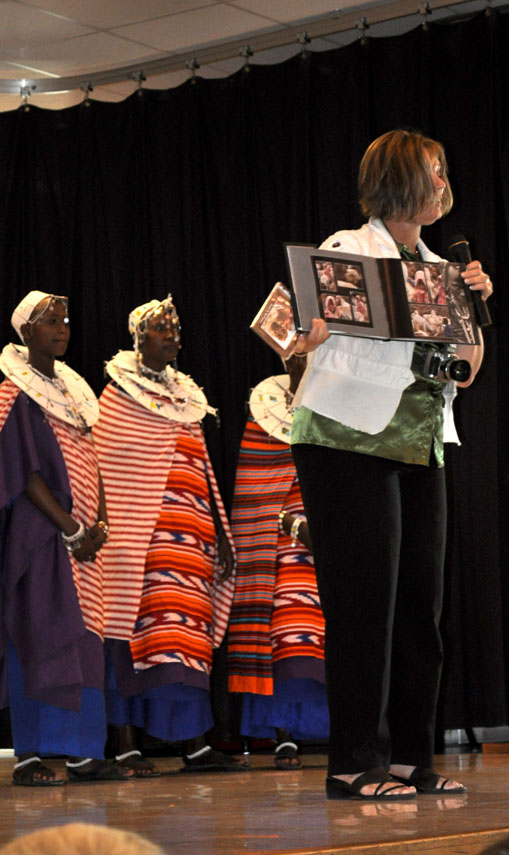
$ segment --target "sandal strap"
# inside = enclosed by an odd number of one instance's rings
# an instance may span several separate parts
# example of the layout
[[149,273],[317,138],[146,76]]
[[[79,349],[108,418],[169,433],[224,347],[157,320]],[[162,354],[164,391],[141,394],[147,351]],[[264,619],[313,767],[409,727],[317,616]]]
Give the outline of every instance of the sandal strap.
[[[392,783],[392,779],[384,767],[374,767],[360,775],[354,780],[350,786],[353,792],[359,795],[362,788],[368,784],[377,784],[380,786],[385,783],[391,781]],[[379,788],[378,786],[375,794],[378,794]],[[396,785],[401,787],[401,783]]]
[[95,758],[86,758],[76,762],[72,762],[68,760],[66,762],[66,767],[71,768],[69,769],[78,768],[87,764],[91,762]]
[[393,780],[392,783],[393,785],[386,788],[382,790],[383,784],[388,782],[380,782],[375,791],[375,795],[380,799],[386,798],[390,799],[392,793],[396,790],[400,790],[406,785],[400,782]]
[[33,763],[42,763],[41,757],[35,756],[26,759],[22,761],[18,762],[13,766],[14,770],[18,770],[23,768]]
[[111,764],[106,760],[91,758],[87,758],[86,762],[92,764],[91,768],[82,770],[77,767],[83,766],[83,761],[71,764],[67,763],[69,780],[87,782],[118,780],[128,780],[129,778],[120,774],[118,765]]
[[132,750],[123,754],[115,756],[115,760],[117,763],[123,761],[128,758],[133,756],[137,756],[142,757],[142,755],[141,751],[137,750]]
[[[449,779],[429,768],[416,767],[408,778],[408,781],[414,786],[418,787],[435,788],[439,791],[444,789],[445,785]],[[441,786],[438,786],[441,777],[443,780]]]
[[284,748],[288,748],[292,749],[297,752],[298,750],[298,746],[293,742],[288,741],[286,742],[280,743],[280,744],[276,746],[274,753],[277,754],[280,750]]
[[187,758],[188,760],[192,760],[208,752],[212,751],[212,750],[211,746],[207,745],[202,748],[191,754],[184,754],[184,758]]

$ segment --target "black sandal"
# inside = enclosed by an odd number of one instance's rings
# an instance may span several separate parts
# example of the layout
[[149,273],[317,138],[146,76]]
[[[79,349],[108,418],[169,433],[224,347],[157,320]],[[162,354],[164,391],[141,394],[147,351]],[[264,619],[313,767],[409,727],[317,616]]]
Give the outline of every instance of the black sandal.
[[126,770],[127,774],[123,774],[119,767],[104,760],[86,758],[86,759],[74,762],[67,761],[66,766],[69,782],[88,783],[107,781],[120,781],[133,780],[135,775],[129,774],[129,770]]
[[298,747],[294,742],[286,741],[276,746],[274,753],[274,765],[277,770],[292,771],[300,769],[302,765],[301,759],[298,755]]
[[150,761],[145,758],[139,750],[132,750],[121,755],[115,756],[115,763],[123,769],[134,771],[134,777],[138,779],[146,779],[160,777],[161,774],[158,768]]
[[[386,801],[407,800],[415,798],[416,793],[401,793],[402,783],[394,781],[392,776],[382,767],[377,767],[360,774],[351,784],[329,775],[326,780],[326,793],[328,799],[350,799]],[[368,784],[378,784],[373,794],[364,794],[359,791]],[[381,785],[392,782],[393,786],[383,789]]]
[[[418,793],[424,794],[444,796],[467,793],[467,787],[463,785],[451,788],[446,788],[446,784],[452,780],[429,769],[417,766],[411,774],[407,777],[399,776],[391,772],[391,777],[400,783],[415,787]],[[442,784],[438,785],[442,778]]]
[[[46,766],[38,756],[34,756],[19,762],[14,765],[12,783],[17,786],[36,787],[42,787],[61,786],[66,782],[62,779],[56,779],[54,770]],[[48,776],[46,779],[38,777],[41,773]]]
[[208,746],[206,750],[202,750],[197,757],[191,758],[183,754],[184,767],[179,770],[184,773],[201,772],[237,772],[246,769],[237,760],[219,751],[215,750]]

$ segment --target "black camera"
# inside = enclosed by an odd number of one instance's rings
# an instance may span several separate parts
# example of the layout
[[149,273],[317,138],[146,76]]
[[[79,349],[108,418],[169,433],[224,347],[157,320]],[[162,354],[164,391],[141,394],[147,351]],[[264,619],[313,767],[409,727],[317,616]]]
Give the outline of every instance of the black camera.
[[450,349],[443,351],[430,351],[426,356],[423,374],[429,377],[436,378],[442,381],[450,381],[465,382],[470,378],[471,372],[471,365],[467,360],[459,359]]

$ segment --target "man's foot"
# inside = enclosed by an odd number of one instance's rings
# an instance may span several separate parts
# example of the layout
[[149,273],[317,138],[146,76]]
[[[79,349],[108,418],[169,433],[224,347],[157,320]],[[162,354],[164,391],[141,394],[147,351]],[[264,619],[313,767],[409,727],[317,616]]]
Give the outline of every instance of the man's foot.
[[21,760],[16,763],[13,770],[13,784],[19,786],[36,787],[59,786],[63,785],[64,781],[62,777],[52,769],[46,766],[36,754]]
[[160,776],[160,772],[156,766],[150,761],[143,757],[142,753],[138,750],[134,749],[130,751],[115,757],[115,763],[123,769],[133,771],[136,778],[152,778]]
[[392,764],[389,771],[392,777],[397,781],[414,786],[418,793],[434,795],[446,795],[461,794],[467,792],[467,787],[457,781],[444,777],[430,769],[417,766],[410,766],[398,764]]

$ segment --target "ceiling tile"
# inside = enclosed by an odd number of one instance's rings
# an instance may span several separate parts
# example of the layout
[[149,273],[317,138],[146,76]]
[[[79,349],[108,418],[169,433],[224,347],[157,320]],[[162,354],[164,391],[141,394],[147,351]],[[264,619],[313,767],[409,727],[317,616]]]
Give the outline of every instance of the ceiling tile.
[[114,0],[110,3],[102,0],[44,0],[25,0],[27,5],[45,9],[80,22],[87,25],[102,29],[116,27],[184,11],[188,11],[211,4],[211,0],[142,0]]
[[97,32],[91,35],[61,41],[57,44],[50,44],[46,46],[34,46],[30,52],[30,66],[61,76],[70,76],[89,73],[107,68],[113,68],[142,60],[146,58],[153,58],[156,52],[149,48],[111,35],[107,33]]
[[60,40],[89,33],[90,28],[69,20],[38,9],[34,9],[10,0],[0,4],[1,37],[0,44],[0,57],[14,59],[28,55],[32,47],[56,42]]
[[40,71],[36,73],[32,70],[29,71],[29,69],[21,63],[12,63],[8,61],[0,61],[0,79],[7,80],[37,77],[55,77],[51,74],[46,74]]
[[280,22],[297,24],[299,21],[325,15],[329,13],[331,17],[334,12],[362,5],[362,0],[338,0],[334,2],[330,0],[291,0],[291,3],[286,0],[232,0],[233,5],[260,15],[264,15]]
[[265,32],[274,28],[267,19],[223,3],[218,3],[200,9],[125,27],[116,28],[111,32],[166,51],[175,51],[189,49],[214,43],[219,43],[227,39],[247,37],[251,34]]

